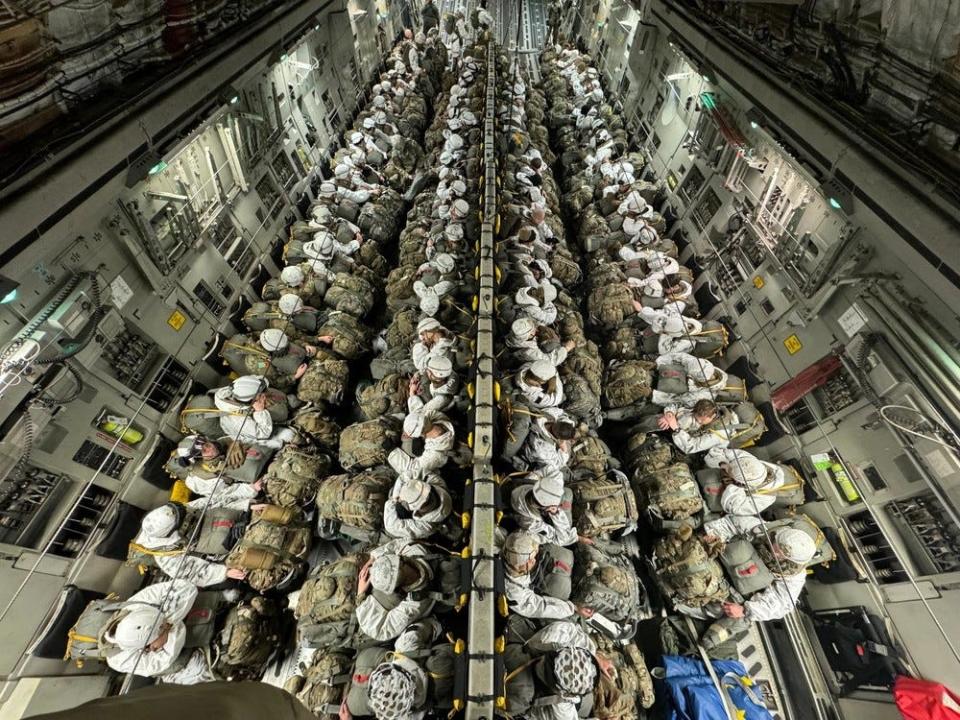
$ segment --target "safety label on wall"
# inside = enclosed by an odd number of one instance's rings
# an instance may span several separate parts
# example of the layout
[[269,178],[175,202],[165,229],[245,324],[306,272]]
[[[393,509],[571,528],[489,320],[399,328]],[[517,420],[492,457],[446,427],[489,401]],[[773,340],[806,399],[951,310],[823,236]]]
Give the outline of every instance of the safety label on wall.
[[180,331],[186,322],[186,316],[178,310],[175,310],[168,318],[167,322],[175,331]]
[[785,339],[783,343],[789,354],[793,355],[799,352],[802,348],[802,344],[796,334],[792,334]]

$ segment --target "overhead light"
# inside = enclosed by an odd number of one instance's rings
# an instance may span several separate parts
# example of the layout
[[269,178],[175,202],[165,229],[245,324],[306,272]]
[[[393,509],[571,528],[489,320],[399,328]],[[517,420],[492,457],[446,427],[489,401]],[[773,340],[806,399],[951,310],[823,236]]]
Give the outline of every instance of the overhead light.
[[167,164],[154,149],[149,149],[129,164],[125,180],[125,184],[127,188],[133,188],[140,182],[148,177],[156,175],[166,169]]
[[746,118],[749,122],[751,129],[758,129],[767,125],[767,119],[757,108],[751,107],[746,113]]
[[827,200],[829,206],[835,210],[842,212],[848,215],[852,214],[854,210],[854,205],[853,196],[849,189],[844,186],[835,179],[831,178],[821,183],[819,190]]
[[0,305],[10,303],[16,299],[18,292],[19,283],[16,281],[0,275]]

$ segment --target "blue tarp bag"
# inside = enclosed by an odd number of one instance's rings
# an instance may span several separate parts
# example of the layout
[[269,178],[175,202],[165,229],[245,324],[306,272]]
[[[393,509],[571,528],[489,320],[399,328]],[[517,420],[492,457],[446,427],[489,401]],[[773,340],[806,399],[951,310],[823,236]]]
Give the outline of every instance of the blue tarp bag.
[[[664,700],[666,720],[728,720],[723,698],[717,690],[703,662],[694,658],[668,655],[663,657],[663,674],[657,680],[657,695]],[[715,660],[711,662],[715,673],[722,683],[733,707],[740,711],[737,715],[744,720],[772,720],[772,715],[763,704],[760,695],[754,688],[744,666],[739,661]]]

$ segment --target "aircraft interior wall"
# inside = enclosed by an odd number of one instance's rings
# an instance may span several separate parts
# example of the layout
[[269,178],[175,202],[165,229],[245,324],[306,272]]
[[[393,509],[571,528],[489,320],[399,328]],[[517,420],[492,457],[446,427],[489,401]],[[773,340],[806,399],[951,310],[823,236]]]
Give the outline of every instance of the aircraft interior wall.
[[[822,526],[836,527],[857,569],[857,578],[837,583],[807,582],[802,610],[742,640],[782,704],[776,718],[899,718],[886,689],[870,687],[839,693],[817,639],[813,618],[861,606],[884,621],[909,670],[960,689],[960,443],[960,256],[956,250],[960,211],[892,158],[802,93],[783,86],[774,94],[761,65],[716,39],[674,0],[562,2],[562,28],[589,52],[647,164],[644,179],[663,185],[659,207],[693,276],[704,319],[723,321],[731,337],[721,362],[758,378],[749,395],[779,426],[756,450],[765,460],[796,464],[808,482],[802,511]],[[95,698],[107,692],[102,670],[31,656],[31,647],[66,584],[127,597],[144,582],[137,569],[94,552],[96,540],[119,503],[154,509],[170,496],[161,467],[182,435],[176,410],[197,389],[219,387],[230,370],[220,356],[225,340],[244,331],[243,314],[259,298],[264,281],[280,273],[292,223],[307,217],[354,116],[372,100],[368,89],[403,29],[402,3],[385,0],[311,0],[283,13],[225,56],[206,58],[153,99],[109,118],[111,131],[32,166],[0,196],[0,278],[14,280],[15,298],[0,305],[0,346],[7,346],[36,317],[44,329],[39,353],[55,348],[71,356],[74,370],[34,368],[0,379],[0,477],[18,467],[27,446],[30,466],[55,478],[41,513],[15,531],[0,530],[0,714],[21,717],[61,706],[52,697]],[[497,2],[502,47],[517,51],[531,83],[539,79],[536,19],[546,22],[546,2]],[[495,599],[481,594],[469,605],[469,627],[480,628],[476,642],[495,647]],[[910,514],[915,507],[935,508],[940,543],[927,541]],[[830,377],[797,394],[795,379],[832,356]],[[62,306],[64,288],[72,289],[70,326],[51,325],[44,309]],[[494,537],[492,514],[474,517],[473,549]],[[481,318],[495,316],[492,280],[476,300]],[[106,429],[114,416],[124,418],[139,439],[119,438]],[[495,392],[481,364],[471,390]],[[478,487],[492,478],[492,457],[477,470]],[[472,427],[475,454],[494,442]],[[169,110],[181,97],[193,98],[182,115]],[[450,0],[437,4],[468,10],[473,3]],[[78,523],[75,539],[61,529],[72,520]],[[92,317],[99,329],[80,342]],[[111,303],[97,307],[108,285]],[[422,2],[406,6],[418,18]]]

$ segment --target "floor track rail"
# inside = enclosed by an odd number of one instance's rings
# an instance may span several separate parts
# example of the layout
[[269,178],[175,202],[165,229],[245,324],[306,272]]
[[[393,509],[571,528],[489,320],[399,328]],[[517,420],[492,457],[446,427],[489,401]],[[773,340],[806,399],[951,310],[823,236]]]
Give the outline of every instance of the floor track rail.
[[496,46],[491,42],[488,47],[488,73],[483,138],[483,177],[484,185],[481,236],[478,252],[479,282],[477,316],[476,367],[473,443],[474,462],[470,549],[473,560],[473,579],[469,609],[469,634],[470,664],[466,713],[468,720],[492,719],[494,712],[495,684],[495,622],[497,594],[495,590],[496,570],[496,486],[493,469],[495,426],[495,361],[494,338],[495,308],[495,247],[494,236],[497,219],[497,172],[495,150],[496,73],[495,60]]

